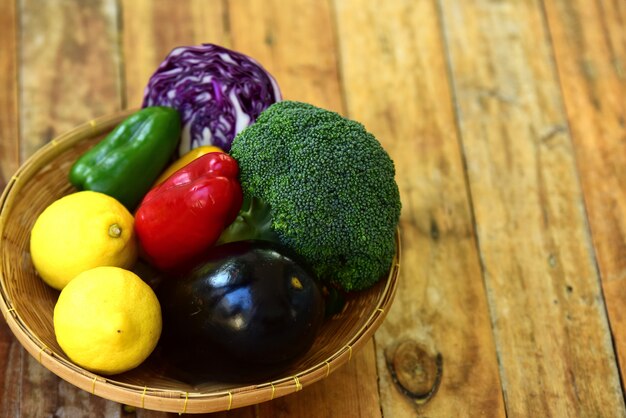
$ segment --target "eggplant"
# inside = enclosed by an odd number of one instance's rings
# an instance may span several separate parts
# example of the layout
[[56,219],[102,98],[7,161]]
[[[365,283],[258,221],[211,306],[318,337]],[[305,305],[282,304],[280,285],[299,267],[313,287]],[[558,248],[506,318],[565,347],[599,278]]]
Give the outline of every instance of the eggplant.
[[175,277],[165,278],[157,290],[163,313],[163,332],[165,343],[171,353],[188,366],[187,369],[208,369],[249,370],[250,365],[267,366],[271,369],[280,364],[285,364],[303,354],[311,347],[324,319],[324,302],[321,290],[311,270],[296,256],[278,244],[266,241],[240,241],[213,247],[208,255],[188,271]]

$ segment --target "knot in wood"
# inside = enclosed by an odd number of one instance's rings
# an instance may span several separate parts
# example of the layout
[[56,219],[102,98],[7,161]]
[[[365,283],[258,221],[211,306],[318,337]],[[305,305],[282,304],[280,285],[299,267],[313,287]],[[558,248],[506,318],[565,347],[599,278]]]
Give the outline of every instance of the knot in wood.
[[395,385],[403,394],[420,404],[427,402],[436,392],[441,381],[443,359],[441,354],[431,355],[415,341],[409,340],[401,343],[396,347],[391,356],[387,355],[387,365]]

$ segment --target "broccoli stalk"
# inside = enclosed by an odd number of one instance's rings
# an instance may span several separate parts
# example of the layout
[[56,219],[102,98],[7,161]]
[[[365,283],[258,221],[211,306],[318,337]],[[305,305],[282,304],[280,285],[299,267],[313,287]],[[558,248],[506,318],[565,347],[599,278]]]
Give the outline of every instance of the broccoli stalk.
[[258,198],[248,195],[244,195],[242,206],[235,221],[224,230],[217,241],[218,245],[236,241],[257,239],[275,242],[280,242],[277,235],[272,228],[272,220],[270,206]]
[[273,104],[262,113],[255,123],[242,131],[233,141],[230,153],[239,163],[241,186],[248,201],[234,225],[225,232],[223,240],[259,238],[277,241],[293,251],[306,261],[322,281],[339,287],[346,291],[359,290],[371,286],[389,271],[395,252],[395,237],[401,206],[393,162],[377,140],[360,124],[342,117],[338,114],[304,103],[284,101]]

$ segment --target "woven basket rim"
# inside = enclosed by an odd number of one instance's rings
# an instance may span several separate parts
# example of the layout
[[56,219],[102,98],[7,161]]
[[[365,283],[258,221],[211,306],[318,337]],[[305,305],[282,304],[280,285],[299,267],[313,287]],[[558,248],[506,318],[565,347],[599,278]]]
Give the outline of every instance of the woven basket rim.
[[[384,288],[378,296],[376,306],[364,324],[352,337],[344,347],[334,352],[326,360],[299,372],[295,375],[261,383],[235,387],[231,390],[211,391],[182,391],[130,384],[116,380],[114,376],[102,376],[84,369],[69,361],[46,346],[28,326],[16,310],[7,290],[4,264],[0,261],[0,309],[9,327],[20,343],[38,362],[61,378],[84,390],[110,400],[138,407],[167,412],[184,413],[202,413],[222,411],[267,401],[296,392],[309,385],[327,377],[341,366],[351,360],[353,354],[367,342],[385,318],[395,296],[400,265],[400,228],[396,234],[396,252]],[[4,229],[12,208],[11,204],[23,185],[42,167],[53,158],[82,140],[107,132],[137,109],[130,109],[89,121],[51,140],[22,164],[11,178],[0,196],[0,240],[4,240]]]

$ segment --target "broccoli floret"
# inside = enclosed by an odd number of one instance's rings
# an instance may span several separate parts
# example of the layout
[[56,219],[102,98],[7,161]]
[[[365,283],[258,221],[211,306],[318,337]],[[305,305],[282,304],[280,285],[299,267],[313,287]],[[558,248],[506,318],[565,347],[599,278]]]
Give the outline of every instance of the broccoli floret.
[[[239,163],[240,179],[246,202],[237,221],[225,233],[222,242],[259,237],[269,226],[272,231],[264,237],[275,237],[282,244],[303,258],[323,281],[337,285],[347,291],[360,290],[371,286],[388,272],[395,253],[395,237],[401,206],[393,162],[377,140],[360,123],[344,118],[336,113],[298,102],[282,101],[272,105],[261,114],[255,123],[245,129],[234,139],[230,153]],[[253,228],[241,228],[241,223],[256,223]]]

